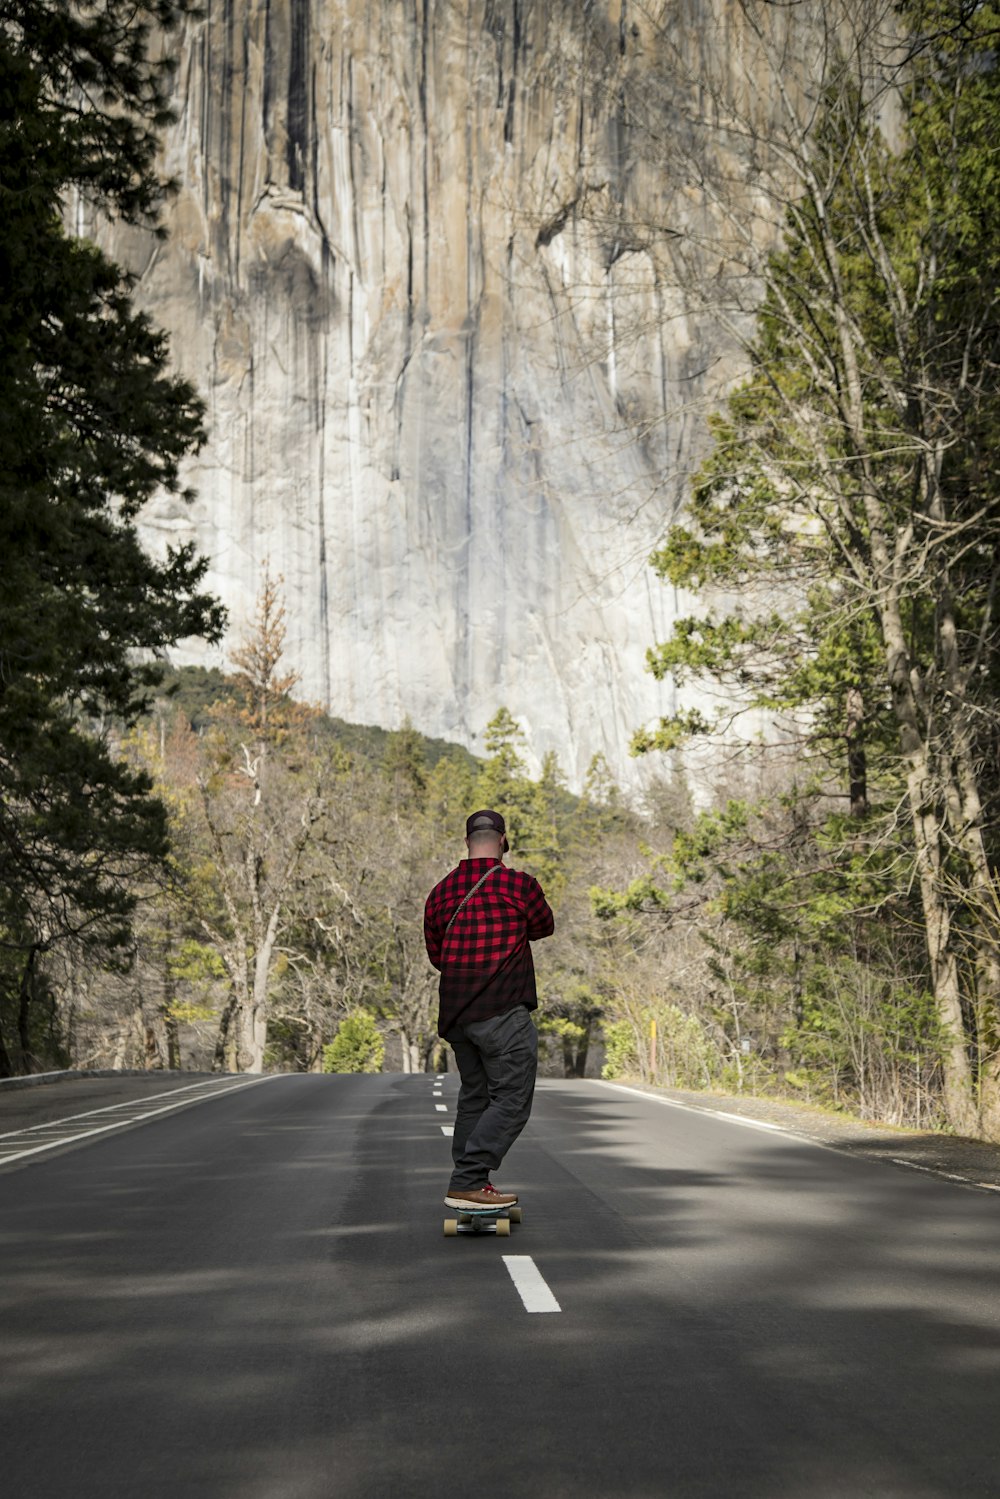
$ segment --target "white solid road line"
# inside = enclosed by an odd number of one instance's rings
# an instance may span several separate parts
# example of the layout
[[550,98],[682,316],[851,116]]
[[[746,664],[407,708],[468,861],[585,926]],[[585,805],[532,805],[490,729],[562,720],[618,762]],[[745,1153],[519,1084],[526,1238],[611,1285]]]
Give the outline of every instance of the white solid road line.
[[[14,1153],[0,1156],[0,1166],[4,1166],[55,1148],[59,1146],[87,1139],[173,1111],[185,1104],[228,1095],[263,1082],[272,1081],[275,1075],[260,1077],[231,1086],[219,1087],[213,1093],[203,1094],[201,1099],[194,1100],[177,1095],[189,1093],[189,1088],[173,1090],[172,1094],[157,1094],[152,1098],[172,1096],[175,1101],[160,1108],[136,1114],[129,1112],[111,1122],[84,1131],[70,1130],[58,1134],[39,1145],[34,1145]],[[57,1129],[60,1124],[69,1123],[85,1116],[79,1115],[44,1126],[34,1126],[30,1132]],[[93,1113],[107,1113],[106,1108]],[[110,1108],[123,1108],[122,1104]]]
[[221,1078],[212,1078],[200,1082],[154,1094],[142,1099],[127,1100],[111,1105],[58,1119],[45,1124],[28,1126],[23,1129],[0,1134],[0,1141],[11,1139],[15,1136],[58,1127],[82,1119],[90,1118],[115,1111],[123,1111],[133,1107],[141,1107],[160,1098],[176,1098],[180,1095],[199,1089],[213,1086],[225,1092],[224,1083],[230,1080]]
[[[661,1105],[711,1118],[717,1118],[749,1128],[782,1134],[800,1143],[841,1155],[847,1153],[835,1143],[830,1143],[770,1122],[750,1119],[744,1116],[710,1108],[696,1106],[650,1093],[641,1088],[612,1082],[602,1079],[590,1079],[599,1086],[627,1093],[634,1097],[638,1096]],[[985,1182],[900,1158],[888,1158],[894,1164],[922,1172],[937,1178],[981,1190],[1000,1192],[1000,1185]]]
[[521,1298],[526,1310],[530,1313],[541,1313],[560,1312],[562,1309],[530,1256],[512,1256],[504,1255],[503,1261]]
[[689,1104],[650,1093],[641,1088],[612,1082],[602,1079],[591,1079],[599,1086],[627,1093],[634,1097],[638,1096],[667,1107],[708,1117],[718,1118],[744,1126],[769,1132],[785,1134],[805,1143],[814,1144],[824,1148],[823,1143],[819,1142],[774,1123],[752,1119],[744,1116],[723,1111]]

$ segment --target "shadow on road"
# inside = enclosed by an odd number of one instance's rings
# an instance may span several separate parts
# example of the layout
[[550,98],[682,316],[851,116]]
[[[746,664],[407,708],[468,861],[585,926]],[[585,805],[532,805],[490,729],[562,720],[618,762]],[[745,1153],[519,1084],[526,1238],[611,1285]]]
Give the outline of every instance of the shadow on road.
[[[515,1495],[642,1499],[685,1495],[785,1499],[872,1495],[927,1499],[998,1494],[1000,1334],[997,1267],[1000,1203],[927,1178],[732,1126],[601,1096],[584,1084],[544,1087],[529,1131],[510,1158],[526,1217],[511,1240],[442,1237],[448,1147],[430,1103],[428,1078],[289,1078],[0,1180],[4,1392],[5,1478],[12,1493],[43,1499],[136,1492],[153,1499],[336,1499],[396,1495],[417,1499],[473,1484]],[[528,1316],[500,1260],[510,1254],[531,1254],[564,1309],[557,1315]]]

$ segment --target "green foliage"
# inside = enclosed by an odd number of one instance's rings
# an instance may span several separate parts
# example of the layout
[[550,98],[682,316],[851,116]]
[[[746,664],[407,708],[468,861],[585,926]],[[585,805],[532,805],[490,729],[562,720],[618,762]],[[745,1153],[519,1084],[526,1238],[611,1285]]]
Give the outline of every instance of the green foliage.
[[386,744],[383,761],[383,771],[392,784],[393,795],[403,811],[420,805],[427,789],[427,764],[422,736],[418,734],[407,716],[402,728],[389,734]]
[[[155,490],[181,494],[180,463],[202,440],[202,408],[191,386],[170,373],[166,341],[130,303],[131,280],[92,246],[66,235],[60,217],[68,188],[76,188],[100,210],[138,223],[155,210],[164,189],[153,167],[158,129],[166,122],[171,63],[149,56],[153,26],[171,29],[190,8],[186,3],[108,1],[100,7],[73,7],[50,0],[10,0],[0,41],[0,148],[4,163],[0,211],[0,548],[5,562],[0,611],[0,842],[6,871],[0,895],[0,939],[27,964],[58,942],[82,941],[114,951],[125,948],[137,876],[166,854],[166,822],[145,774],[117,758],[109,726],[133,723],[148,702],[164,648],[185,636],[219,637],[223,613],[200,589],[206,563],[185,546],[153,559],[140,545],[135,518]],[[15,991],[0,993],[0,1020],[9,1019]],[[0,1035],[0,1072],[11,1067]],[[21,1006],[31,986],[18,985]]]
[[170,1019],[178,1024],[192,1024],[211,1021],[215,1018],[216,1012],[211,1006],[190,1001],[177,1000],[168,1005],[165,1012]]
[[603,1029],[603,1037],[605,1045],[605,1061],[602,1071],[602,1077],[611,1080],[635,1076],[638,1071],[638,1049],[635,1028],[628,1019],[605,1022]]
[[917,1125],[939,1122],[940,1067],[948,1041],[936,1010],[933,994],[874,967],[842,956],[836,963],[814,962],[805,978],[799,1021],[781,1037],[798,1072],[786,1072],[786,1078],[808,1095],[839,1106],[847,1096],[867,1117],[891,1119],[911,1117]]
[[334,1040],[323,1049],[323,1072],[328,1073],[377,1073],[381,1071],[384,1058],[384,1042],[373,1017],[367,1011],[358,1011],[342,1019]]
[[[784,247],[769,256],[750,374],[712,425],[714,448],[695,483],[688,512],[651,560],[661,578],[694,594],[721,588],[735,603],[722,615],[709,608],[675,623],[671,637],[649,652],[650,670],[678,682],[707,678],[727,689],[727,712],[714,721],[691,709],[635,736],[636,753],[668,748],[729,726],[735,713],[764,709],[808,714],[810,746],[834,755],[843,750],[849,693],[861,694],[867,746],[887,750],[896,730],[886,669],[886,621],[871,551],[874,527],[898,528],[899,543],[914,551],[902,588],[918,657],[935,656],[943,566],[949,569],[947,587],[962,598],[962,626],[973,638],[987,608],[996,531],[995,474],[974,457],[992,444],[1000,414],[994,382],[982,378],[992,361],[995,291],[984,269],[998,259],[1000,184],[989,142],[1000,126],[993,9],[946,4],[904,6],[914,33],[906,99],[909,139],[895,154],[880,133],[876,110],[850,83],[846,67],[828,93],[802,174],[805,191],[788,209]],[[957,529],[968,521],[974,530],[950,552],[918,550],[935,525]],[[995,652],[968,687],[985,702],[995,700]],[[928,444],[942,454],[934,482],[925,479]],[[981,372],[970,379],[970,354]]]
[[[604,1023],[605,1059],[602,1076],[608,1079],[636,1078],[670,1087],[698,1090],[710,1085],[720,1072],[720,1057],[700,1018],[672,1003],[660,1001],[641,1006],[625,1017]],[[652,1024],[656,1024],[655,1054],[652,1042]]]
[[561,1051],[564,1075],[585,1077],[591,1046],[597,1037],[604,1012],[604,995],[595,988],[590,975],[581,978],[572,972],[557,967],[555,972],[548,975],[540,990],[540,1008],[537,1025],[540,1036],[553,1042]]
[[523,754],[525,739],[524,731],[506,708],[501,707],[487,725],[484,740],[488,757],[482,764],[475,788],[474,798],[478,806],[494,808],[504,814],[511,849],[519,848],[532,821],[532,791]]
[[204,988],[224,978],[226,970],[223,962],[216,949],[206,943],[186,936],[173,949],[168,958],[168,966],[171,976],[180,982],[199,988]]
[[[626,888],[594,891],[598,914],[645,913],[674,924],[698,909],[715,986],[715,1017],[731,1048],[726,1064],[740,1083],[759,1057],[871,1110],[875,1093],[893,1116],[924,1111],[942,1060],[921,997],[933,986],[942,1024],[965,1026],[970,1074],[952,1051],[945,1085],[950,1107],[964,1120],[973,1085],[1000,1129],[1000,988],[993,889],[1000,856],[1000,784],[995,771],[1000,733],[1000,635],[995,604],[1000,523],[997,467],[989,458],[1000,434],[996,275],[1000,246],[998,15],[995,6],[919,0],[900,7],[902,28],[890,47],[853,12],[830,22],[826,68],[808,133],[791,129],[772,142],[783,161],[784,240],[757,263],[764,296],[748,351],[748,374],[711,425],[713,446],[693,485],[688,509],[651,560],[659,576],[699,602],[648,655],[653,675],[707,688],[722,706],[712,717],[690,708],[636,734],[635,751],[671,750],[695,737],[741,738],[748,764],[777,760],[788,795],[738,812],[709,813]],[[891,61],[901,113],[898,143],[889,143],[876,79]],[[913,941],[929,929],[929,952]]]

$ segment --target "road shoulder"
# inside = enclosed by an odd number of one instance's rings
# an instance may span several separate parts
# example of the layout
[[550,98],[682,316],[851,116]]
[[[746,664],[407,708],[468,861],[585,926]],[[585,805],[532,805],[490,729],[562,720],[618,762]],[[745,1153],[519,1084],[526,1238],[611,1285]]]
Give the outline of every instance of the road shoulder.
[[106,1075],[63,1075],[56,1081],[31,1087],[0,1087],[0,1136],[99,1109],[146,1098],[153,1094],[167,1093],[224,1075],[194,1072],[151,1071],[143,1073],[125,1073]]
[[622,1080],[628,1086],[640,1092],[705,1112],[741,1117],[750,1122],[765,1124],[845,1153],[865,1156],[910,1169],[924,1171],[980,1189],[1000,1191],[1000,1145],[953,1135],[858,1120],[795,1101],[664,1088]]

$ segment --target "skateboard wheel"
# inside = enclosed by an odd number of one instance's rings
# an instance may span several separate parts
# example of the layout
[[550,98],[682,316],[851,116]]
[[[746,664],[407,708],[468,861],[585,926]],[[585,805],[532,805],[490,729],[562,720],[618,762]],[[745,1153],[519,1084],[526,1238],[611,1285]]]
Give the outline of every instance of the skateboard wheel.
[[457,1236],[458,1232],[458,1219],[444,1219],[444,1236]]
[[522,1209],[519,1205],[515,1205],[510,1209],[509,1216],[512,1223],[520,1224],[522,1221]]
[[498,1219],[496,1223],[496,1235],[509,1237],[511,1232],[511,1222],[507,1219]]

